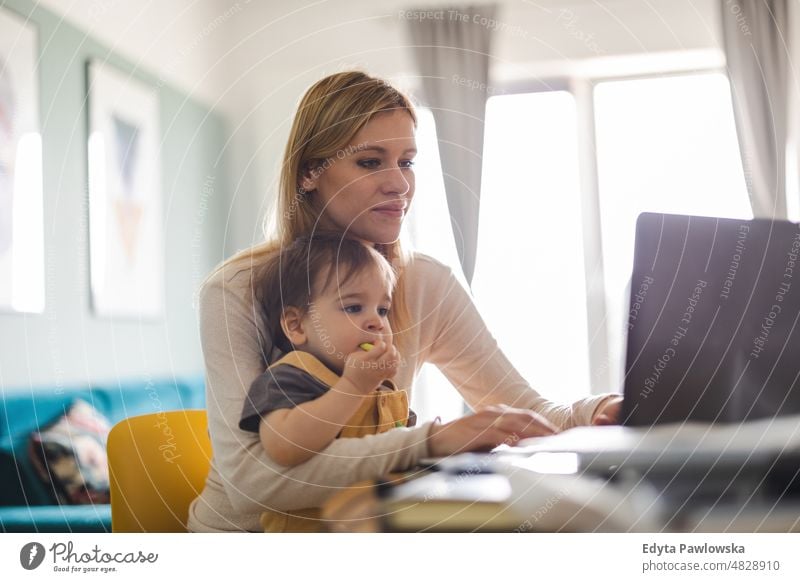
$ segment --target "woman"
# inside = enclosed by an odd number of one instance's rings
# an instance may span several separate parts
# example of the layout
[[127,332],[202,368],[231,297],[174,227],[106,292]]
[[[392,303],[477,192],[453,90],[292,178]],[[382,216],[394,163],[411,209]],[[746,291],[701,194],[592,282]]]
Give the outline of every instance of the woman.
[[[324,78],[309,89],[299,104],[285,151],[279,189],[275,238],[226,260],[206,281],[200,293],[200,329],[207,374],[207,403],[214,458],[204,491],[190,508],[189,529],[193,531],[260,531],[259,516],[266,510],[285,512],[320,505],[338,490],[357,481],[412,467],[420,458],[488,448],[580,424],[615,422],[620,409],[618,395],[594,396],[564,407],[543,399],[520,376],[498,348],[467,293],[446,266],[424,255],[403,253],[397,238],[415,192],[414,173],[416,115],[408,99],[383,81],[359,72],[343,72]],[[273,344],[254,295],[260,267],[275,250],[318,229],[336,230],[375,245],[395,266],[399,275],[390,318],[402,362],[394,381],[411,395],[414,375],[425,361],[435,363],[477,413],[443,425],[431,422],[360,438],[340,438],[308,462],[289,468],[276,464],[264,451],[257,435],[237,428],[250,383],[283,354]]]

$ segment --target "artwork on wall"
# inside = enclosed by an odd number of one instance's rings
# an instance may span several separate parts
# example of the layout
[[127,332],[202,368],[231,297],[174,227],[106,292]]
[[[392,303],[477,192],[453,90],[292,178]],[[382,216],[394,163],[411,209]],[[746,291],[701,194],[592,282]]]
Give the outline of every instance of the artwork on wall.
[[92,306],[97,315],[115,317],[160,318],[164,311],[164,254],[160,173],[160,145],[158,123],[158,98],[156,90],[98,60],[88,63],[89,134],[88,142],[89,184],[90,260]]
[[39,101],[37,59],[37,30],[16,14],[0,7],[0,310],[5,311],[36,313],[44,310],[45,297],[44,284],[43,215],[41,137],[39,125]]

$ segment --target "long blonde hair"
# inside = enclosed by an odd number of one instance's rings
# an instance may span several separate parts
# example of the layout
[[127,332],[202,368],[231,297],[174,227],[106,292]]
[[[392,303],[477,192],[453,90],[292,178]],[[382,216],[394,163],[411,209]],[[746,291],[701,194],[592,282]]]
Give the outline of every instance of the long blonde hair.
[[[214,272],[221,270],[258,270],[275,251],[290,244],[299,237],[310,236],[318,222],[318,215],[312,202],[313,192],[305,192],[299,185],[302,175],[327,160],[335,160],[339,154],[347,149],[356,135],[376,114],[401,109],[410,115],[416,129],[417,117],[410,99],[385,81],[360,71],[346,71],[330,75],[318,81],[306,91],[298,106],[284,152],[278,188],[277,204],[264,221],[265,241],[238,253],[221,264]],[[390,318],[391,325],[396,334],[409,328],[409,316],[402,274],[410,258],[403,250],[399,240],[389,244],[375,244],[376,249],[384,255],[395,268],[398,278]],[[402,344],[402,335],[397,335],[395,340]]]

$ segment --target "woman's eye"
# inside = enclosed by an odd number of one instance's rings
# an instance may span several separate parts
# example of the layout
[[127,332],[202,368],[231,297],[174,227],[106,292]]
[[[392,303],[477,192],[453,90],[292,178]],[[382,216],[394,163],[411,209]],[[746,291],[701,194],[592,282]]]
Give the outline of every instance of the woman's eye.
[[[357,161],[358,165],[366,169],[377,169],[381,164],[381,160],[375,159],[369,159],[367,160],[363,160]],[[404,160],[399,162],[399,166],[402,168],[412,168],[416,162],[413,160]]]
[[344,311],[347,313],[354,314],[361,312],[361,306],[359,305],[352,305],[344,307]]

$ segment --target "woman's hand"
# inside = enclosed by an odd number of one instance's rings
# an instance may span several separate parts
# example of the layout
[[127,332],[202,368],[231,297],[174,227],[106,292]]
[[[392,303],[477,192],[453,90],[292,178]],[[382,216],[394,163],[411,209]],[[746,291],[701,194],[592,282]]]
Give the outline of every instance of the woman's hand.
[[358,350],[350,354],[345,362],[342,378],[354,387],[354,394],[361,395],[369,394],[385,380],[395,376],[399,365],[399,353],[392,343],[391,335],[384,339],[378,339],[370,351]]
[[522,439],[531,437],[552,435],[560,430],[542,416],[532,410],[512,408],[504,405],[483,407],[472,415],[463,417],[442,425],[433,425],[430,430],[428,448],[431,456],[439,457],[469,451],[490,450],[502,444],[512,446]]
[[621,416],[621,408],[623,400],[623,396],[619,396],[610,398],[600,404],[595,411],[592,421],[592,425],[612,425],[619,424]]

